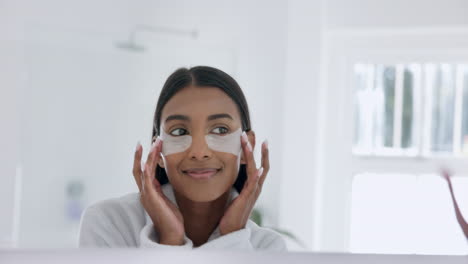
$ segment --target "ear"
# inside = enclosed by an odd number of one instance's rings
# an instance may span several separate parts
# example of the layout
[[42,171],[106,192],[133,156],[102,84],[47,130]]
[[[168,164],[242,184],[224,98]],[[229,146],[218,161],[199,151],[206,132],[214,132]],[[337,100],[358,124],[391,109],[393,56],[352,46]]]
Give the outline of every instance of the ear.
[[[248,139],[251,145],[252,145],[252,149],[255,150],[255,146],[256,140],[255,132],[253,130],[249,130],[251,131],[247,132]],[[242,164],[246,164],[246,159],[245,161],[243,150],[241,153],[241,159],[240,163]]]

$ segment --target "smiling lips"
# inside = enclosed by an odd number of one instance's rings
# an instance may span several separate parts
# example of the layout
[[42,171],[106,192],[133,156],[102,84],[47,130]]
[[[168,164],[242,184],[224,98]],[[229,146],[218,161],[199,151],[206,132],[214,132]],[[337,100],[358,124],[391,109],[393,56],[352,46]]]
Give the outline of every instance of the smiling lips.
[[208,179],[210,178],[217,173],[220,169],[212,168],[196,168],[192,169],[184,170],[183,173],[184,173],[191,177],[195,179]]

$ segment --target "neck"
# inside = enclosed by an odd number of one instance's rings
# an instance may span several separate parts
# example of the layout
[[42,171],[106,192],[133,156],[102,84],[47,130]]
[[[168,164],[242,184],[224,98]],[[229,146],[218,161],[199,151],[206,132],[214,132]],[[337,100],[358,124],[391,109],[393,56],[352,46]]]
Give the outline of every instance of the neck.
[[196,202],[178,194],[174,189],[174,194],[180,211],[184,220],[184,226],[186,234],[193,242],[195,247],[197,247],[207,242],[211,234],[217,226],[224,213],[226,205],[230,196],[230,189],[214,201],[204,202]]

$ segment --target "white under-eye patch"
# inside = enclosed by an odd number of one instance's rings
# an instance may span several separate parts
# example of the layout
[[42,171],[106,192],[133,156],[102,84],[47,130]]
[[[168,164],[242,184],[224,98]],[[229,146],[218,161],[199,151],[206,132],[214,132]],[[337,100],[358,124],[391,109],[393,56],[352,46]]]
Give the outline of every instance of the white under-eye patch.
[[213,150],[221,152],[230,153],[236,156],[240,154],[241,150],[241,139],[240,139],[242,132],[241,127],[235,131],[229,134],[223,135],[209,134],[205,136],[206,141],[208,146]]
[[192,137],[189,135],[173,136],[169,134],[165,133],[165,132],[162,128],[161,131],[161,138],[163,142],[162,147],[162,152],[165,156],[186,151],[190,146],[192,141]]
[[[205,135],[205,139],[209,148],[216,151],[228,153],[238,156],[241,151],[241,139],[240,139],[242,132],[241,127],[235,131],[229,134],[220,135],[212,134]],[[164,156],[167,156],[176,153],[184,152],[191,146],[192,142],[192,137],[188,135],[175,136],[168,134],[161,127],[161,138],[163,141],[163,145],[162,152]]]

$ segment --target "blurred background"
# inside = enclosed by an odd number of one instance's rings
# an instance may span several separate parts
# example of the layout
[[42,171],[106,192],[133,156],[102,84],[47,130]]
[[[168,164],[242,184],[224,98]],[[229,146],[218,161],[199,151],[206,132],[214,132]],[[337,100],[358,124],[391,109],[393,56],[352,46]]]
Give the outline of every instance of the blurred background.
[[230,74],[239,82],[247,97],[259,143],[267,138],[270,144],[271,170],[256,208],[262,217],[262,225],[278,228],[296,236],[287,242],[292,250],[336,252],[407,254],[468,254],[467,242],[456,220],[447,185],[439,175],[440,167],[452,170],[455,193],[464,216],[468,216],[468,2],[461,0],[352,0],[301,0],[249,1],[245,0],[153,1],[134,0],[28,1],[0,0],[0,213],[0,248],[76,248],[80,217],[84,208],[97,201],[138,191],[131,172],[134,149],[138,140],[148,149],[156,100],[165,79],[177,68],[201,65],[218,67]]

